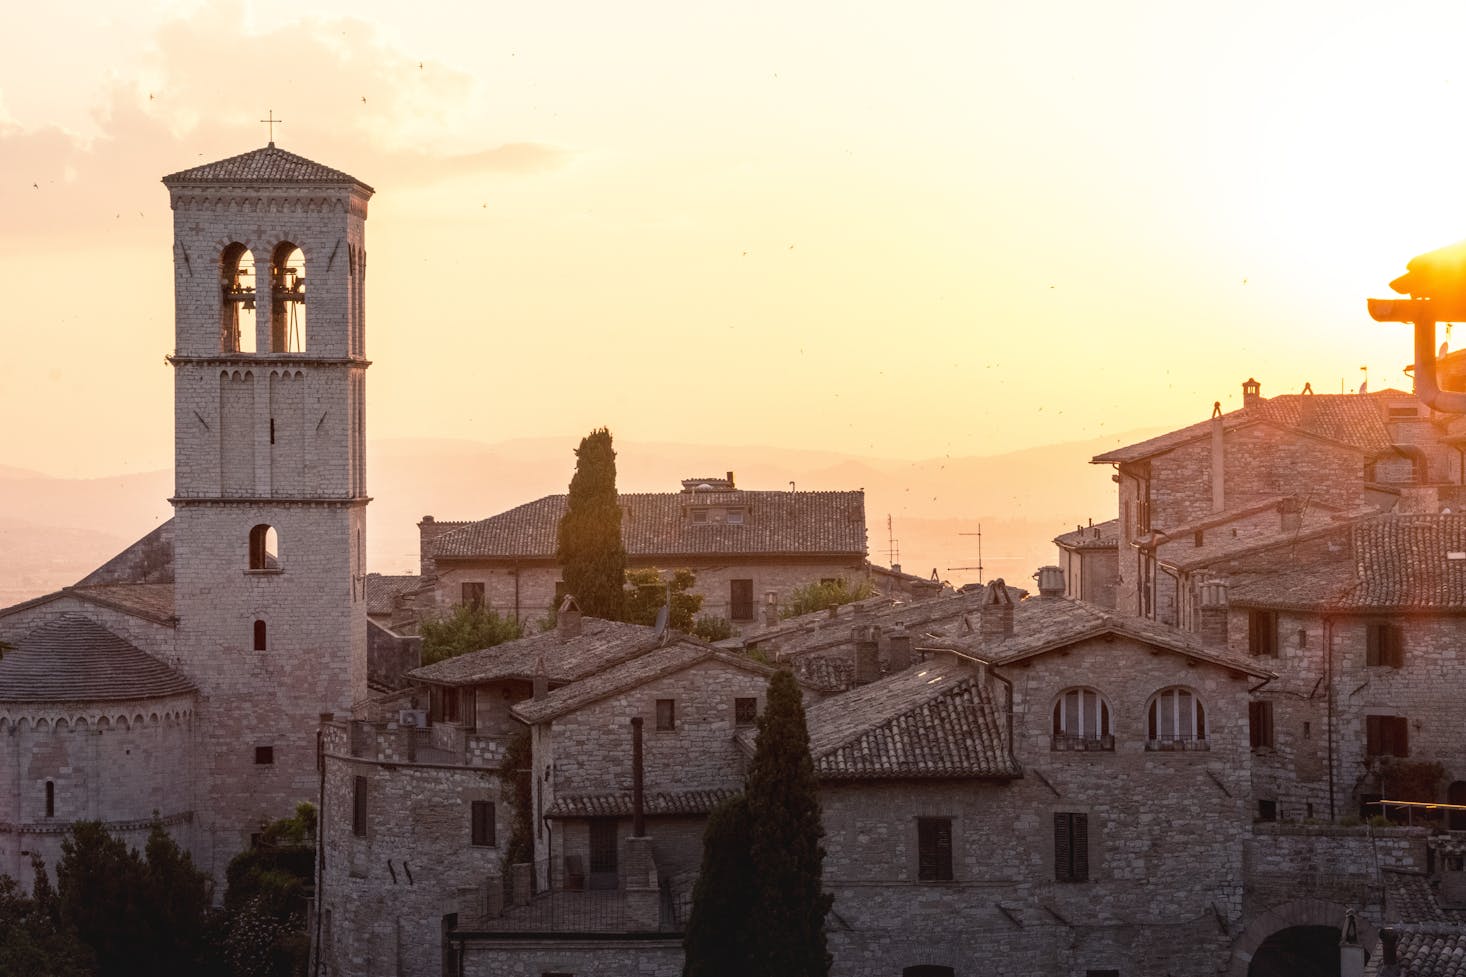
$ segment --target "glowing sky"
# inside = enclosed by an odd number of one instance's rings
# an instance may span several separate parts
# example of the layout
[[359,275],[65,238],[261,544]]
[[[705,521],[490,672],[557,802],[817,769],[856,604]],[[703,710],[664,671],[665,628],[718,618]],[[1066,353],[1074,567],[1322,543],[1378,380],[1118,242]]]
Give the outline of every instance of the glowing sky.
[[9,5],[0,42],[0,404],[6,463],[70,475],[136,471],[171,465],[172,229],[162,174],[264,145],[266,111],[284,119],[276,143],[376,186],[368,228],[369,434],[497,439],[613,430],[619,439],[772,444],[904,457],[983,453],[1204,418],[1214,399],[1236,407],[1240,381],[1255,374],[1267,394],[1359,384],[1406,386],[1407,328],[1370,323],[1364,307],[1415,253],[1466,237],[1465,4],[1232,2],[687,3],[162,3]]

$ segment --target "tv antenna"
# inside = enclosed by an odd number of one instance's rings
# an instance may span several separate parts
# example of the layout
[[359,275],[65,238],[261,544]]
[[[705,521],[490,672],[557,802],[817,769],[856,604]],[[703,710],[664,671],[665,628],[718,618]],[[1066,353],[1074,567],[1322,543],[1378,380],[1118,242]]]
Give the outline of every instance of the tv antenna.
[[888,539],[888,564],[893,568],[899,565],[900,561],[899,546],[899,541],[894,538],[892,516],[888,513],[887,519]]
[[[984,570],[982,547],[982,528],[980,522],[976,532],[966,533],[957,533],[961,536],[975,536],[977,540],[977,547],[978,553],[976,566],[967,566],[949,567],[948,572],[957,571],[974,570],[978,571],[979,583],[983,582]],[[1000,556],[992,559],[1006,561],[1014,561],[1022,559],[1022,557],[1010,556]]]

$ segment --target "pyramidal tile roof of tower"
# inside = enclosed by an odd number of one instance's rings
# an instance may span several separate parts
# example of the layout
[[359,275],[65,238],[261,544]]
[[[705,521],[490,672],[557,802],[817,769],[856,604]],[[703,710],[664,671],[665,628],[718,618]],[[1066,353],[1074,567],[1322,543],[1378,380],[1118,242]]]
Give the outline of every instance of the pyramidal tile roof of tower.
[[369,192],[374,192],[371,187],[348,174],[278,148],[271,142],[266,147],[170,174],[162,178],[165,185],[190,184],[272,184],[297,183],[359,186]]

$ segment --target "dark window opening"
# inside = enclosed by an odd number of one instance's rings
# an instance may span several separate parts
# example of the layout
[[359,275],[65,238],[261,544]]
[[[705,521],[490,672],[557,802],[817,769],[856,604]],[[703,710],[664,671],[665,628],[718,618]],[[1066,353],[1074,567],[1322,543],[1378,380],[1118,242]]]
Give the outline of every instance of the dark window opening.
[[1275,748],[1273,714],[1273,703],[1269,701],[1255,701],[1249,703],[1249,728],[1251,749]]
[[617,822],[615,818],[594,818],[589,821],[589,872],[588,885],[592,890],[617,889],[619,884],[619,849]]
[[353,778],[353,799],[352,826],[353,834],[358,837],[365,837],[367,833],[367,780],[365,776],[358,775]]
[[269,443],[273,446],[276,442],[275,423],[275,419],[272,417],[269,422]]
[[1087,814],[1081,813],[1062,812],[1054,814],[1054,861],[1056,882],[1083,882],[1089,880]]
[[939,965],[917,965],[902,969],[902,977],[955,977],[955,971],[951,967]]
[[1384,756],[1409,757],[1409,739],[1408,721],[1405,717],[1393,716],[1366,716],[1367,756],[1374,757]]
[[734,706],[734,717],[736,726],[749,726],[756,724],[757,714],[757,699],[753,697],[740,697],[735,699]]
[[45,817],[55,817],[55,786],[54,782],[48,780],[45,785]]
[[667,699],[657,699],[655,704],[656,714],[656,729],[664,731],[674,730],[676,721],[675,712],[675,699],[665,698]]
[[470,607],[478,608],[483,606],[485,597],[485,584],[481,582],[464,582],[461,587],[461,603]]
[[1254,656],[1276,657],[1278,653],[1278,624],[1276,611],[1254,609],[1249,611],[1249,653]]
[[1366,634],[1366,665],[1399,668],[1404,665],[1403,638],[1403,630],[1400,625],[1384,622],[1368,623]]
[[475,846],[492,847],[496,844],[495,837],[495,808],[493,802],[480,800],[471,802],[471,844]]
[[253,650],[258,651],[263,651],[267,650],[267,623],[261,620],[256,620],[253,624]]
[[918,841],[918,881],[949,881],[953,880],[952,819],[944,817],[922,817],[917,819]]
[[1270,822],[1276,821],[1278,817],[1277,804],[1276,800],[1266,800],[1260,799],[1257,803],[1258,807],[1257,814],[1257,820]]
[[752,579],[732,579],[730,583],[730,619],[734,621],[748,621],[754,619],[754,595]]
[[1194,547],[1200,547],[1204,545],[1204,530],[1196,530],[1194,534]]
[[1086,977],[1120,977],[1120,971],[1117,969],[1090,969],[1086,971]]
[[272,746],[259,746],[255,748],[255,755],[254,762],[258,765],[272,765],[274,762],[274,752]]

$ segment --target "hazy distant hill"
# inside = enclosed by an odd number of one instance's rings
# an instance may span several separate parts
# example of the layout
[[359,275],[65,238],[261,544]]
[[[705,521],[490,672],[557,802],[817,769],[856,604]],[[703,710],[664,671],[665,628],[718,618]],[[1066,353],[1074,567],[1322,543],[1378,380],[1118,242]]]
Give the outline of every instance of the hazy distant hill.
[[[1094,454],[1157,432],[1139,431],[1099,440],[1042,446],[994,456],[965,456],[913,461],[755,446],[716,446],[618,441],[618,486],[624,491],[673,491],[683,477],[722,475],[731,469],[742,488],[832,490],[865,488],[871,559],[889,563],[886,520],[889,513],[904,570],[962,582],[977,579],[976,571],[955,569],[977,564],[976,528],[982,524],[985,575],[1001,575],[1022,587],[1038,565],[1054,560],[1052,537],[1086,520],[1111,518],[1116,503],[1108,467],[1087,464]],[[368,558],[371,569],[385,572],[415,571],[418,561],[416,522],[427,513],[441,519],[479,519],[544,495],[564,492],[573,473],[576,438],[515,440],[493,443],[443,439],[395,439],[369,444],[368,481],[375,502],[369,507]],[[164,471],[90,479],[65,479],[0,465],[0,607],[72,583],[171,516],[172,472]]]

